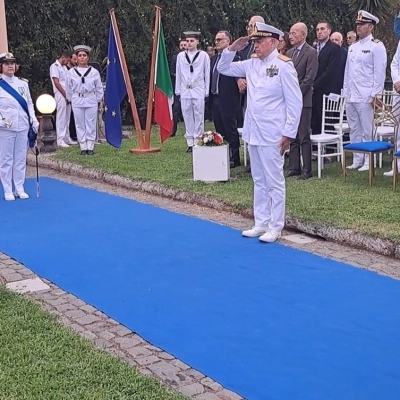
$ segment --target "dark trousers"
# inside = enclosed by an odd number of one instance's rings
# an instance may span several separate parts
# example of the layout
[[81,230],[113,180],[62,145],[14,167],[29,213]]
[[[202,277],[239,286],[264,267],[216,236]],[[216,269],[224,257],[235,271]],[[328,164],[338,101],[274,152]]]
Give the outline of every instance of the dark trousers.
[[323,94],[321,93],[316,92],[313,96],[313,107],[312,111],[311,124],[312,134],[321,134],[322,126],[322,121],[323,99]]
[[244,112],[245,94],[241,94],[240,105],[240,107],[238,107],[237,114],[237,127],[239,128],[243,128],[244,124]]
[[213,120],[212,114],[212,110],[209,102],[207,102],[205,103],[204,114],[204,120],[212,122]]
[[240,145],[239,135],[237,129],[237,110],[240,106],[239,103],[232,108],[232,102],[223,100],[217,95],[213,95],[212,104],[212,115],[216,131],[222,135],[229,144],[230,152],[231,156],[230,160],[236,166],[240,165],[240,157],[239,153]]
[[174,95],[174,102],[172,107],[173,119],[174,123],[173,130],[171,136],[175,136],[176,135],[177,127],[178,122],[183,119],[181,109],[181,104],[180,100],[178,96]]
[[[311,107],[303,107],[300,122],[296,139],[292,140],[290,145],[289,160],[289,170],[297,171],[299,172],[302,170],[303,173],[312,173],[311,160],[311,150],[310,129],[310,125],[312,109]],[[302,155],[303,161],[303,167],[301,170],[300,155]]]
[[77,141],[76,125],[75,124],[74,114],[72,110],[71,109],[70,122],[69,129],[70,137],[72,140]]

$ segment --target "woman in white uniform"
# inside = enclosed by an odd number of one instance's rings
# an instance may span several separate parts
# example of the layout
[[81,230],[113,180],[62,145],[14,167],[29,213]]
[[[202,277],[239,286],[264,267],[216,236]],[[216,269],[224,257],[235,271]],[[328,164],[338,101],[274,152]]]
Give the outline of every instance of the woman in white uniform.
[[71,103],[76,125],[77,138],[80,146],[81,155],[94,155],[93,151],[96,138],[96,132],[99,104],[103,97],[103,87],[99,73],[96,69],[89,66],[89,55],[91,48],[85,45],[81,45],[74,48],[77,58],[77,66],[69,70],[69,76],[67,88],[67,98]]
[[[15,200],[15,196],[21,199],[28,199],[29,195],[24,191],[24,186],[26,171],[26,161],[28,145],[28,134],[31,124],[34,131],[37,133],[39,125],[35,115],[34,106],[31,97],[29,86],[26,80],[19,78],[14,75],[16,71],[16,60],[12,53],[2,53],[0,56],[0,71],[1,75],[0,84],[0,176],[4,192],[4,196],[5,200],[10,201]],[[15,187],[15,192],[13,193],[12,182]]]

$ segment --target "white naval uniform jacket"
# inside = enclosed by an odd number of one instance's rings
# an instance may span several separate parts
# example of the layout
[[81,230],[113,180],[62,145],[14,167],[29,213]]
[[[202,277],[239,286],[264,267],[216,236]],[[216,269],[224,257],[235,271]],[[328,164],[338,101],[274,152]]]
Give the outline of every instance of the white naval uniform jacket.
[[396,52],[393,58],[391,65],[391,76],[393,84],[400,81],[400,41],[399,41]]
[[[24,110],[16,99],[2,88],[0,88],[0,118],[7,118],[11,120],[12,124],[10,128],[1,127],[1,129],[6,129],[7,131],[22,132],[28,133],[30,123],[29,118]],[[34,129],[37,133],[39,125],[38,121],[35,115],[35,111],[30,92],[28,82],[16,76],[10,77],[1,74],[1,78],[7,82],[11,86],[26,100],[28,107],[30,118]]]
[[51,65],[50,70],[50,77],[52,82],[53,90],[54,93],[58,93],[59,91],[56,87],[54,83],[53,78],[58,78],[60,83],[62,87],[66,90],[68,77],[68,71],[67,67],[60,64],[58,60],[57,60]]
[[[179,53],[177,56],[175,93],[184,99],[194,98],[195,99],[203,99],[209,96],[210,74],[210,56],[204,51],[199,50],[192,52],[188,52],[184,51]],[[199,52],[199,55],[193,63],[193,72],[190,72],[190,65],[186,58],[186,53],[187,53],[190,61],[192,62],[197,52]]]
[[247,83],[247,105],[244,122],[243,133],[243,140],[251,145],[266,146],[277,145],[283,136],[291,138],[296,138],[302,110],[303,102],[297,74],[293,64],[288,57],[280,56],[276,50],[263,60],[252,58],[244,61],[232,62],[236,53],[225,48],[223,52],[217,68],[221,74],[234,77],[246,77]]
[[[74,67],[69,70],[67,92],[67,100],[71,102],[72,106],[82,108],[97,107],[102,100],[104,92],[99,72],[94,68],[92,67],[88,75],[84,77],[85,82],[82,84],[82,78],[89,68]],[[82,76],[77,75],[76,69],[77,70]]]
[[386,49],[383,43],[375,39],[370,35],[354,43],[349,48],[345,71],[343,89],[343,93],[346,98],[346,103],[368,103],[372,102],[373,98],[383,92],[385,79],[386,75],[387,57]]

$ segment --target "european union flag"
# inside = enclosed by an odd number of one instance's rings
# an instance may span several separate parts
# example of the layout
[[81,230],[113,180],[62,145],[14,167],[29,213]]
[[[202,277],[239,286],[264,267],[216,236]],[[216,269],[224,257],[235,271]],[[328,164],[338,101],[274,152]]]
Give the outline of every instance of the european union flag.
[[122,101],[127,94],[127,90],[122,68],[121,61],[117,45],[116,38],[112,22],[110,23],[108,52],[108,64],[106,78],[105,101],[105,133],[107,142],[114,147],[120,148],[122,141],[122,123],[120,106]]

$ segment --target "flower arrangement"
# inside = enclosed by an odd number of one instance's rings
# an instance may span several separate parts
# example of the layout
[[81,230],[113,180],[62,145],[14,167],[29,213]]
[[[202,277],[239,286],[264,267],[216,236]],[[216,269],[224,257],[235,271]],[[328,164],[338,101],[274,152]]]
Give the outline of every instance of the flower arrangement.
[[199,145],[204,146],[219,146],[224,144],[224,141],[222,136],[218,133],[214,131],[207,131],[202,134],[199,139]]

